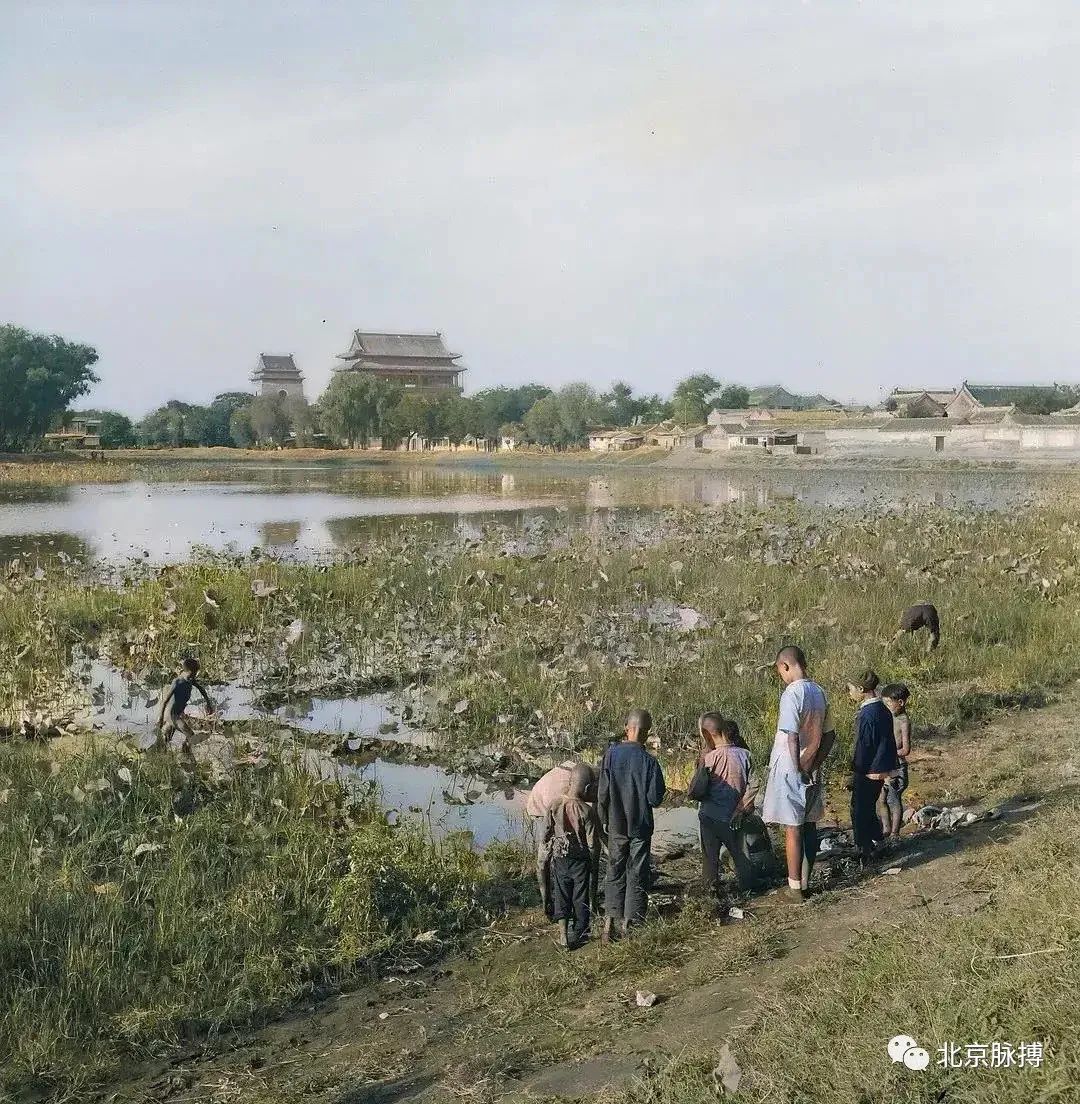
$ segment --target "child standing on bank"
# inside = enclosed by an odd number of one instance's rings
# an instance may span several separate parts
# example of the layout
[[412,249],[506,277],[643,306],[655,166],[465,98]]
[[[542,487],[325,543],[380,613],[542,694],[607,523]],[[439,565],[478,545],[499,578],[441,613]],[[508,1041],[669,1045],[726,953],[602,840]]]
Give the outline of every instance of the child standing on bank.
[[883,789],[885,808],[882,818],[886,841],[894,843],[898,840],[903,818],[903,807],[902,796],[908,785],[909,778],[907,758],[911,750],[911,724],[907,709],[910,693],[909,689],[904,683],[892,683],[883,688],[881,694],[882,700],[893,716],[893,727],[899,764],[897,770],[885,782]]
[[[585,798],[594,780],[593,770],[584,763],[574,765],[566,795],[555,802],[547,811],[543,841],[550,856],[550,879],[552,903],[552,917],[559,925],[559,945],[566,948],[579,946],[589,938],[591,912],[597,898],[601,832],[601,825],[595,809]],[[569,930],[573,922],[573,936]]]
[[738,828],[743,814],[752,809],[757,790],[751,757],[743,742],[736,722],[712,711],[699,717],[699,731],[706,746],[698,763],[709,770],[709,790],[699,803],[699,827],[702,856],[702,875],[706,892],[716,895],[720,884],[720,856],[723,847],[727,848],[736,870],[739,888],[744,891],[752,890],[756,880],[755,872],[744,849],[744,842],[738,838]]

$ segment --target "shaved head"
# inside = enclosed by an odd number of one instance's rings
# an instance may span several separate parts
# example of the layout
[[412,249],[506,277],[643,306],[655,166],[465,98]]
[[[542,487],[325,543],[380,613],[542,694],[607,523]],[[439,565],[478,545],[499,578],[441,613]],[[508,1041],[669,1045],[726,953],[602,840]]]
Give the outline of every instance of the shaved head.
[[719,712],[709,712],[702,715],[700,719],[701,727],[707,732],[711,734],[716,735],[720,733],[725,718]]
[[804,677],[807,663],[805,654],[800,647],[793,645],[788,645],[783,647],[778,651],[775,662],[775,668],[779,677],[784,684],[788,685]]
[[775,662],[778,665],[782,663],[790,667],[796,666],[805,669],[807,666],[807,660],[804,652],[800,647],[793,645],[788,645],[783,647],[778,651]]
[[631,732],[642,738],[648,735],[652,726],[652,717],[648,710],[636,708],[629,712],[626,721],[626,729],[629,736]]

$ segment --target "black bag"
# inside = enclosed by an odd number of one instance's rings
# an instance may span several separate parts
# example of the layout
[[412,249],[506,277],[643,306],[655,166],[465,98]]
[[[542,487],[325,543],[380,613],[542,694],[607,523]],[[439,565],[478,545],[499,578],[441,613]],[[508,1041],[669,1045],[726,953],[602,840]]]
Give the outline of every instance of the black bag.
[[687,787],[687,795],[691,800],[702,801],[706,799],[709,792],[711,780],[711,771],[702,763],[696,767]]

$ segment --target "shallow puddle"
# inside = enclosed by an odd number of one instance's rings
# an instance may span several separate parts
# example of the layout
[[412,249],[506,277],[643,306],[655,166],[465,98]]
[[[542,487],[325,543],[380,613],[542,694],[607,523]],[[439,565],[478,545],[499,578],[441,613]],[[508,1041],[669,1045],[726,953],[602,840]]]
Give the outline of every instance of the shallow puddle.
[[[337,780],[352,792],[371,784],[378,788],[384,808],[399,815],[421,817],[436,835],[469,830],[480,847],[496,839],[532,842],[534,830],[533,820],[525,812],[526,789],[493,785],[490,780],[454,772],[434,764],[394,762],[379,758],[361,766],[311,748],[302,752],[304,767],[320,777]],[[210,687],[211,696],[222,720],[276,719],[292,729],[336,735],[351,733],[430,748],[436,737],[410,728],[401,717],[401,704],[392,694],[378,693],[355,698],[310,698],[262,712],[253,705],[253,692],[243,686]],[[92,705],[85,719],[99,728],[131,737],[143,749],[154,744],[160,687],[149,686],[101,659],[84,659],[75,666],[75,675],[88,689]],[[657,809],[654,849],[657,853],[697,843],[697,812],[693,806]],[[201,700],[196,693],[191,711],[197,719],[202,713]]]
[[[255,695],[251,688],[229,684],[207,687],[218,718],[224,722],[274,718],[291,728],[307,732],[337,735],[351,733],[424,746],[432,746],[435,737],[410,727],[402,716],[403,707],[391,693],[375,693],[349,698],[314,697],[298,699],[272,709],[261,709],[254,703]],[[146,686],[133,676],[102,660],[94,658],[81,661],[74,668],[76,676],[89,690],[91,703],[89,713],[81,719],[101,728],[136,737],[140,747],[153,742],[161,693],[168,682],[163,681],[160,686]],[[189,713],[197,719],[206,713],[201,697],[196,691],[189,707]]]

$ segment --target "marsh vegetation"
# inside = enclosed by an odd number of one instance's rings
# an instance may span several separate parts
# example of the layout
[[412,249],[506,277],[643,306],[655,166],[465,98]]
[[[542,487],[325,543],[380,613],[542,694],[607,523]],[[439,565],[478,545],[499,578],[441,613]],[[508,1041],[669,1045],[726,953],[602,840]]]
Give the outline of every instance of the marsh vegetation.
[[[226,1024],[250,1021],[299,997],[341,985],[387,954],[426,953],[529,895],[528,862],[510,842],[479,849],[468,835],[436,833],[397,808],[390,819],[377,791],[342,786],[340,774],[308,770],[300,750],[312,746],[324,760],[347,764],[375,742],[413,748],[423,732],[423,762],[450,770],[466,767],[503,789],[524,786],[550,762],[571,752],[598,758],[630,704],[652,709],[665,768],[675,784],[686,778],[701,709],[715,706],[736,717],[759,760],[768,755],[777,693],[767,666],[779,644],[799,640],[837,706],[843,745],[851,719],[840,703],[847,678],[867,665],[910,684],[922,732],[948,736],[1002,708],[1041,703],[1074,676],[1080,604],[1074,500],[1062,496],[1008,512],[941,508],[829,509],[784,502],[761,506],[608,511],[575,528],[539,518],[526,530],[492,521],[465,538],[407,524],[317,564],[255,554],[206,554],[178,564],[129,561],[100,565],[21,557],[4,567],[0,585],[0,725],[11,738],[0,751],[3,986],[0,995],[3,1059],[8,1084],[68,1086],[106,1074],[120,1060]],[[102,717],[91,732],[95,683],[84,681],[79,658],[127,675],[137,695],[151,699],[184,654],[197,654],[216,689],[239,687],[263,713],[201,723],[229,757],[191,772],[163,754],[142,755]],[[355,721],[356,730],[314,733],[279,711],[293,702],[360,698],[378,691],[398,720]],[[929,655],[914,641],[890,641],[902,607],[929,598],[943,611],[944,646]]]

